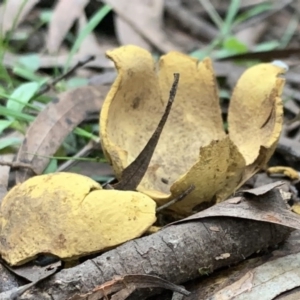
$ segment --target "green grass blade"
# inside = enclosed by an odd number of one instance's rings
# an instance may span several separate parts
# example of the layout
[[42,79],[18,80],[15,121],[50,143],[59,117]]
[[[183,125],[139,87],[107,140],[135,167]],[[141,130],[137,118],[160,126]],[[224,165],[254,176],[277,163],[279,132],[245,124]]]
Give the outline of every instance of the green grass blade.
[[85,38],[87,37],[112,9],[109,5],[104,5],[89,21],[79,34],[70,52],[66,65],[64,69],[64,73],[68,69],[72,58],[77,51],[79,50],[80,46]]
[[250,19],[251,18],[263,13],[267,12],[272,9],[272,4],[267,2],[268,3],[262,3],[258,5],[257,5],[250,9],[240,14],[236,17],[233,25],[235,26]]
[[21,144],[22,140],[19,138],[12,137],[10,138],[6,138],[0,139],[0,150],[2,150],[8,147],[9,147]]
[[230,34],[232,26],[233,26],[234,20],[238,12],[240,5],[240,0],[231,0],[229,8],[225,18],[224,24],[221,31],[223,36],[227,36]]
[[22,84],[16,88],[10,96],[6,104],[6,108],[12,110],[19,112],[21,112],[26,105],[31,100],[35,93],[39,90],[40,86],[41,85],[36,82],[30,82]]
[[253,52],[255,52],[270,51],[276,49],[280,45],[278,41],[274,40],[270,40],[272,41],[263,42],[253,47]]
[[34,81],[39,82],[43,81],[43,83],[46,79],[45,78],[41,78],[41,76],[39,76],[30,70],[26,68],[18,66],[15,66],[13,69],[13,73],[29,81]]
[[0,80],[3,80],[6,84],[8,87],[13,86],[13,81],[10,76],[7,70],[3,64],[1,63],[3,59],[4,51],[2,48],[1,43],[1,35],[0,37]]
[[40,58],[39,54],[23,54],[25,55],[20,55],[18,59],[18,63],[22,68],[22,66],[29,70],[30,70],[33,72],[37,71],[40,67]]
[[2,134],[2,132],[6,129],[11,126],[14,121],[12,120],[0,120],[0,134]]
[[74,133],[79,136],[94,140],[94,141],[98,141],[99,139],[99,137],[81,128],[77,127],[76,129],[75,127]]
[[290,20],[290,21],[285,32],[282,37],[280,41],[280,47],[278,48],[282,49],[286,48],[295,34],[297,30],[299,22],[299,16],[298,15],[294,17]]
[[2,116],[8,118],[14,118],[20,121],[32,122],[35,118],[33,116],[17,111],[5,107],[1,105],[0,106],[0,116]]
[[49,163],[48,165],[43,172],[43,174],[47,174],[56,172],[56,171],[58,167],[58,163],[57,159],[53,158],[52,158]]

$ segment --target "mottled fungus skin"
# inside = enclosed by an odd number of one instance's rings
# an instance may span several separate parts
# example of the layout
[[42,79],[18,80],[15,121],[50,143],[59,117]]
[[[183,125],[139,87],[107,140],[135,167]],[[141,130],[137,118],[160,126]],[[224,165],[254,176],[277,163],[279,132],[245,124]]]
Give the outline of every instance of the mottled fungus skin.
[[190,215],[194,207],[204,202],[219,202],[224,200],[244,182],[267,163],[274,151],[282,128],[283,112],[281,97],[284,79],[278,76],[286,72],[286,68],[279,64],[265,63],[254,66],[245,71],[237,82],[230,103],[228,118],[229,135],[224,132],[217,83],[214,74],[211,60],[207,58],[200,62],[193,58],[178,52],[168,53],[155,62],[150,52],[138,47],[129,45],[107,52],[107,56],[113,60],[118,71],[118,75],[105,99],[100,118],[100,130],[101,142],[107,158],[113,166],[117,179],[121,177],[122,172],[139,154],[154,131],[164,111],[175,72],[180,74],[179,84],[173,106],[147,171],[138,188],[139,191],[148,195],[161,205],[185,191],[192,183],[196,189],[181,201],[171,206],[170,210],[181,215]]
[[141,235],[155,222],[156,218],[155,214],[156,204],[151,198],[139,192],[110,190],[103,190],[99,184],[91,179],[81,175],[69,173],[56,173],[34,177],[15,187],[6,195],[1,204],[0,210],[1,218],[0,249],[1,256],[11,265],[19,265],[31,260],[39,253],[50,253],[64,260],[72,260],[82,256],[101,251],[118,245]]

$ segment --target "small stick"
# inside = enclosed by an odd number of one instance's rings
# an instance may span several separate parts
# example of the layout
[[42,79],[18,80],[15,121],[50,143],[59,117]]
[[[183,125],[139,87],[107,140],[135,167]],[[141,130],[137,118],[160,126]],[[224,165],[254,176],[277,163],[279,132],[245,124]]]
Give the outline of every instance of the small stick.
[[[78,152],[72,157],[74,158],[78,158],[84,156],[86,156],[91,150],[99,148],[98,147],[100,142],[100,138],[97,142],[93,140],[91,140]],[[76,161],[71,159],[69,160],[68,160],[62,164],[57,168],[56,172],[61,172],[71,167],[71,165],[75,163]]]
[[156,212],[159,212],[168,207],[182,200],[183,199],[195,189],[195,187],[194,185],[190,185],[182,194],[177,197],[173,199],[161,206],[156,209]]
[[34,96],[34,97],[38,97],[42,95],[48,91],[60,81],[67,78],[79,68],[83,66],[91,61],[95,59],[95,56],[91,55],[82,60],[77,62],[73,67],[63,74],[52,80],[54,81],[47,83],[43,86],[41,88]]
[[10,167],[14,169],[19,169],[26,168],[30,170],[36,175],[37,175],[36,171],[34,169],[31,165],[27,163],[17,162],[10,162],[0,161],[0,166],[6,166]]

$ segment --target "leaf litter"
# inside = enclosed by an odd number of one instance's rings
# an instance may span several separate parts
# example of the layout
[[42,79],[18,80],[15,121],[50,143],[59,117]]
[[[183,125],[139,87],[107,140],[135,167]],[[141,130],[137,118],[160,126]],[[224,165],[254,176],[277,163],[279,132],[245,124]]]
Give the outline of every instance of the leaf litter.
[[[86,179],[82,176],[62,173],[58,173],[55,175],[48,175],[38,176],[26,181],[22,184],[17,186],[9,192],[5,198],[1,207],[2,222],[3,226],[1,231],[2,239],[9,239],[8,245],[12,245],[12,247],[6,248],[4,247],[0,249],[2,255],[10,264],[17,265],[33,259],[38,253],[50,253],[66,260],[76,258],[89,253],[97,252],[131,239],[142,234],[153,224],[156,219],[155,214],[155,203],[150,197],[146,196],[146,193],[112,190],[102,190],[100,185],[97,184],[91,180],[88,187],[86,189],[83,184]],[[165,132],[164,125],[167,121],[168,114],[170,113],[172,103],[175,96],[179,75],[175,75],[175,80],[171,89],[169,101],[161,120],[154,133],[137,158],[133,160],[127,170],[126,166],[121,172],[120,182],[113,187],[117,189],[133,190],[137,187],[144,176],[144,173],[148,171],[148,166],[153,154],[157,152],[156,146],[161,133]],[[45,220],[52,220],[51,222],[60,228],[57,233],[64,232],[64,237],[63,239],[67,246],[63,247],[60,241],[61,235],[56,237],[48,233],[42,232],[39,236],[44,237],[48,237],[49,239],[42,242],[36,243],[42,247],[32,248],[33,242],[36,238],[36,233],[32,235],[33,232],[28,225],[20,226],[25,230],[21,233],[18,225],[18,233],[14,233],[16,229],[14,224],[20,224],[20,220],[30,220],[30,215],[33,216],[32,211],[33,207],[36,207],[40,213],[43,206],[44,208]],[[92,199],[94,203],[99,203],[99,208],[94,207],[92,211],[95,213],[95,220],[89,223],[89,230],[93,223],[95,225],[93,232],[99,232],[100,235],[109,230],[110,241],[111,242],[105,241],[100,246],[99,241],[99,236],[98,234],[96,244],[91,240],[87,241],[81,240],[76,240],[75,244],[74,244],[72,234],[78,235],[78,232],[84,230],[82,226],[82,220],[86,220],[87,214],[80,217],[77,213],[77,218],[74,218],[73,214],[76,210],[79,203],[83,203],[87,204],[92,202],[88,200],[89,193],[97,198]],[[115,230],[110,231],[113,227],[113,224],[118,225],[122,215],[127,218],[129,211],[123,211],[126,199],[138,199],[134,207],[136,208],[137,203],[143,205],[142,199],[146,200],[144,208],[152,203],[150,208],[151,214],[145,214],[151,219],[145,219],[143,216],[141,226],[125,226],[125,218],[122,224],[123,224],[122,231]],[[254,211],[250,216],[243,214],[239,210],[236,214],[232,213],[237,204],[228,203],[233,206],[229,210],[232,214],[229,216],[243,216],[244,218],[264,220],[283,225],[288,226],[286,222],[274,215],[265,217],[264,215],[258,217],[259,213],[262,214],[262,210]],[[118,92],[118,84],[112,86],[111,90],[108,94],[102,108],[100,122],[108,122],[107,115],[112,104],[111,100],[114,93]],[[230,140],[225,135],[222,128],[222,122],[218,115],[221,112],[217,105],[217,109],[216,112],[212,111],[214,115],[213,115],[219,124],[219,129],[216,130],[215,136],[219,139],[223,140],[224,145],[221,149],[226,150],[226,145],[230,144]],[[61,201],[69,203],[63,210],[64,219],[61,214],[62,207],[58,207],[59,211],[54,213],[48,208],[53,206],[52,200],[57,201],[57,196],[53,197],[56,190],[59,190],[61,195],[64,195]],[[209,156],[217,155],[218,151],[214,155],[214,149],[215,145],[220,145],[218,140],[210,142],[212,138],[208,138],[204,143],[204,147],[212,147]],[[211,71],[210,81],[202,83],[210,86],[212,82],[213,84],[210,89],[211,95],[217,95],[214,84],[215,80]],[[102,131],[103,144],[105,152],[111,155],[112,153],[115,155],[111,148],[107,147],[105,143],[109,136],[105,136]],[[36,204],[32,206],[33,199],[39,199],[41,192],[43,195],[43,205],[42,207]],[[84,92],[85,94],[88,89],[81,88],[72,92],[80,99],[80,92]],[[263,158],[258,160],[260,164],[266,163],[268,156],[264,153]],[[269,144],[273,147],[273,145],[277,140],[277,130],[274,141],[263,146],[268,150]],[[38,220],[34,219],[28,223],[38,228],[41,227],[37,224]],[[152,80],[155,84],[155,77],[147,72],[144,73],[147,74],[148,82],[150,82],[152,76]],[[21,234],[23,237],[22,241],[26,242],[21,246],[19,237],[15,240],[12,238]],[[253,160],[250,159],[248,165],[253,164],[256,156],[262,153],[257,150]],[[136,55],[134,50],[139,48],[129,48],[128,55]],[[75,219],[79,222],[80,227],[75,231],[76,225],[70,221]],[[86,110],[84,114],[78,116],[78,111],[77,110],[76,115],[79,121],[83,119],[86,115]],[[209,61],[205,61],[206,70],[211,70],[211,65]],[[110,220],[112,213],[117,217],[118,222]],[[140,77],[141,73],[132,71],[128,76],[138,75]],[[172,66],[172,59],[169,63],[167,60],[161,65]],[[137,215],[126,220],[129,221],[133,218],[136,222],[140,221]],[[137,109],[140,104],[133,103],[131,109]],[[118,205],[119,201],[123,202],[122,210],[120,205],[118,209],[113,205]],[[16,221],[10,211],[12,209],[16,212]],[[98,220],[100,215],[102,220],[100,228],[96,220]],[[64,111],[56,108],[57,111],[59,111],[61,115],[65,117]],[[90,245],[90,248],[85,248],[79,245],[82,241],[82,245]],[[46,115],[53,115],[53,113],[46,110],[44,110]],[[262,117],[268,120],[270,120],[269,113]],[[194,185],[194,181],[188,181],[189,186]],[[220,210],[223,216],[225,210],[223,206]],[[66,111],[74,112],[73,106]],[[58,218],[54,223],[53,221],[53,216],[57,216]],[[297,220],[296,218],[292,226],[297,226]],[[52,232],[50,223],[46,228]],[[240,209],[244,201],[240,200],[239,204]],[[112,235],[113,231],[116,236],[116,239],[112,239]],[[95,104],[92,104],[91,110],[95,110]],[[132,232],[133,227],[140,230],[138,231]],[[183,62],[189,58],[182,56]],[[267,64],[267,67],[273,68],[274,65]],[[99,95],[95,96],[97,97],[91,96],[91,98],[99,99]],[[68,187],[66,187],[64,182],[68,181],[69,183]],[[104,228],[103,225],[109,224],[109,228]],[[126,80],[123,84],[123,88],[126,88]],[[277,92],[275,88],[275,93],[273,97],[277,97]],[[177,203],[179,207],[184,199]],[[171,55],[179,56],[181,54],[175,53]],[[118,66],[121,67],[122,56]],[[109,219],[104,218],[108,212]],[[87,236],[87,235],[81,232],[80,236]],[[47,188],[45,184],[50,184],[51,187]],[[262,92],[268,94],[270,88],[267,88],[267,92]],[[130,99],[138,99],[139,94],[135,98],[133,97]],[[273,69],[277,72],[282,72],[284,71]],[[89,219],[91,220],[92,216],[90,211]],[[70,92],[68,92],[66,96],[70,97]],[[242,172],[246,166],[244,162]],[[45,191],[49,191],[49,195],[45,194]],[[285,212],[281,211],[281,216],[283,216]],[[69,118],[67,123],[72,123]],[[102,126],[105,133],[106,127]],[[133,167],[134,172],[129,172]],[[66,217],[68,212],[71,217]],[[198,218],[198,215],[193,215],[193,217]],[[273,127],[269,127],[272,133]],[[81,193],[81,187],[85,189]],[[19,204],[23,202],[25,207]],[[59,123],[59,121],[55,121],[54,124]],[[234,147],[233,145],[233,151],[237,151]],[[21,202],[16,199],[22,199],[22,202]],[[65,226],[69,226],[72,224],[69,229]],[[166,76],[162,71],[162,76]],[[112,99],[117,99],[114,95]],[[207,119],[211,122],[211,117]],[[227,150],[232,148],[227,146]],[[219,206],[214,206],[216,210]],[[219,215],[214,212],[214,216]],[[59,247],[54,246],[59,243]],[[15,210],[19,207],[20,211]],[[26,145],[26,139],[23,145]],[[88,235],[89,240],[92,237]],[[45,215],[50,212],[49,216]],[[118,82],[118,78],[117,76],[116,82]],[[272,97],[269,101],[273,101]],[[47,108],[51,107],[51,103]],[[99,106],[96,110],[100,110]],[[37,126],[34,122],[33,126]],[[268,133],[266,137],[270,137]],[[214,168],[211,172],[215,172]],[[236,185],[240,182],[236,181]],[[200,197],[198,193],[196,197]],[[125,198],[127,194],[129,198]],[[107,200],[110,202],[102,202]],[[129,207],[133,206],[129,203]],[[17,249],[16,253],[13,249]],[[195,124],[190,124],[195,127]],[[149,62],[149,66],[151,66],[150,61]],[[174,139],[170,138],[172,142]],[[73,243],[75,246],[72,248]],[[155,92],[155,89],[151,90]],[[217,103],[217,97],[215,101]],[[113,161],[110,156],[110,160]],[[244,161],[242,157],[241,161]],[[190,195],[184,195],[187,197]],[[82,205],[80,205],[82,211]],[[9,218],[5,217],[9,215]],[[248,211],[248,209],[243,210]],[[43,223],[45,222],[43,218]],[[183,74],[184,79],[184,71]]]
[[48,30],[47,43],[46,47],[49,53],[56,53],[61,45],[62,42],[69,31],[74,22],[79,19],[83,12],[86,5],[88,4],[89,0],[79,0],[75,1],[69,0],[65,0],[61,1],[58,1],[53,11]]
[[[53,278],[43,284],[43,288],[36,287],[33,300],[52,291],[55,282],[72,278],[70,282],[64,281],[64,285],[57,285],[55,291],[62,297],[67,298],[79,293],[92,279],[93,287],[103,284],[112,279],[114,275],[145,274],[145,270],[176,284],[180,283],[199,277],[199,269],[209,267],[209,272],[242,261],[247,257],[282,241],[287,238],[291,230],[284,226],[258,221],[235,218],[209,216],[200,220],[191,220],[185,223],[171,225],[153,234],[126,243],[95,258],[73,268],[67,269],[59,273]],[[281,206],[282,200],[279,191],[273,190],[261,197],[261,202],[268,198]],[[230,258],[217,260],[214,259],[224,253],[230,253]],[[208,231],[207,228],[218,226],[219,231]],[[138,295],[149,296],[149,291],[147,291]],[[215,207],[207,209],[213,211]]]
[[[141,35],[139,36],[152,43],[154,46],[162,52],[167,52],[171,50],[181,50],[177,45],[173,44],[162,29],[163,0],[151,0],[146,2],[142,2],[138,0],[131,1],[130,4],[122,1],[114,0],[106,0],[105,2],[110,5],[122,20],[127,23],[128,27],[131,27],[131,32],[135,31]],[[121,33],[122,36],[122,30]]]
[[[138,192],[120,191],[113,189],[103,190],[99,184],[85,177],[79,175],[62,173],[34,177],[15,187],[7,194],[2,203],[1,208],[2,223],[1,240],[8,241],[0,244],[0,250],[2,257],[12,265],[19,265],[31,260],[39,253],[50,253],[65,260],[73,260],[79,257],[106,249],[137,237],[144,233],[156,221],[155,202],[144,193]],[[164,113],[157,127],[138,157],[126,168],[121,172],[121,181],[112,187],[117,189],[134,190],[139,184],[147,169],[165,124],[174,99],[180,75],[175,73],[175,78]],[[270,204],[264,201],[258,205],[258,209],[243,207],[245,203],[242,199],[237,203],[227,202],[227,207],[220,204],[214,206],[215,211],[220,208],[221,216],[240,217],[252,220],[261,220],[294,228],[299,225],[298,217],[287,210],[280,210],[280,214],[273,213],[279,208],[271,209],[272,214],[270,214]],[[46,220],[50,220],[49,225],[42,227],[47,230],[37,234],[31,227],[21,226],[23,232],[20,232],[20,220],[32,220],[28,223],[37,228],[41,228],[33,208],[44,215],[43,224]],[[112,105],[110,92],[114,94],[119,85],[115,84],[107,96],[102,109],[100,121],[107,121],[108,108]],[[103,241],[98,235],[94,241],[92,235],[85,234],[85,230],[91,231],[91,227],[93,232],[103,232]],[[138,210],[148,210],[146,214],[129,216],[137,209],[137,205],[141,205]],[[59,202],[65,205],[59,206],[57,212],[49,207],[55,207],[57,197],[63,196]],[[86,229],[82,224],[88,215],[90,221]],[[35,244],[30,241],[38,236],[43,239]],[[188,221],[201,217],[197,214],[183,221]],[[221,131],[215,131],[221,138],[226,134]],[[111,148],[103,147],[110,154],[114,153]],[[131,221],[140,222],[138,226],[132,226]],[[89,240],[73,238],[78,236],[87,237]],[[122,228],[118,225],[121,218],[126,217],[122,222]],[[206,140],[211,148],[216,144]],[[265,213],[263,203],[268,209],[268,214]],[[50,224],[55,224],[56,235],[53,229]],[[270,143],[272,148],[277,138]],[[225,255],[221,253],[214,257],[221,257]],[[61,191],[54,197],[55,190]],[[217,216],[218,212],[214,211],[212,216]],[[38,200],[43,193],[43,201]],[[249,165],[253,164],[254,159],[250,160]],[[22,240],[18,239],[21,234],[23,236]],[[78,204],[80,208],[80,214],[78,214]],[[125,80],[123,87],[127,88]],[[229,214],[225,215],[228,207]],[[226,253],[228,259],[231,254]],[[263,162],[267,160],[264,155]],[[258,150],[256,155],[261,155]],[[193,185],[193,180],[188,184]],[[66,187],[65,182],[70,182]],[[164,62],[168,67],[168,61]],[[113,215],[117,219],[111,219]],[[78,95],[78,88],[75,93]],[[176,204],[181,205],[182,201]],[[86,205],[86,212],[83,210]],[[106,235],[110,237],[108,241]],[[267,114],[265,118],[269,119]]]
[[282,181],[275,184],[270,184],[268,188],[261,187],[264,189],[258,193],[258,189],[244,191],[244,196],[235,197],[213,206],[212,209],[208,209],[197,213],[184,219],[177,221],[171,224],[178,224],[188,222],[194,220],[199,220],[206,217],[211,217],[218,216],[240,218],[260,221],[277,224],[295,229],[300,229],[300,219],[298,215],[290,211],[287,205],[284,201],[274,201],[274,198],[270,197],[268,193],[278,186],[282,185]]
[[[297,226],[297,217],[295,214],[291,215],[288,214],[290,213],[283,213],[284,217],[280,219],[280,217],[278,220],[278,215],[272,213],[268,215],[262,215],[257,219],[261,218],[270,221],[274,223],[278,222],[278,224],[283,225],[290,224],[290,227]],[[268,161],[268,155],[273,151],[269,150],[271,152],[265,151],[264,147],[260,147],[254,165],[249,165],[248,170],[248,175],[244,177],[246,177],[251,176],[256,170],[258,168],[264,167],[265,162]],[[255,200],[256,197],[264,197],[265,190],[271,188],[271,189],[278,185],[276,183],[271,187],[263,187],[257,191],[252,192],[258,194],[258,196],[252,196],[251,200]],[[127,24],[130,29],[133,36],[135,32],[137,37],[139,36],[143,39],[144,34],[143,33],[141,34],[142,31],[134,31],[134,26],[135,28],[134,22],[130,21]],[[277,169],[277,172],[281,172],[286,175],[291,177],[296,179],[296,176],[293,175],[291,176],[288,174],[294,174],[294,173],[285,168],[283,169],[284,168],[280,169]],[[229,202],[236,205],[240,204],[244,202],[244,197],[240,197],[229,200],[231,201]],[[273,143],[277,144],[278,140],[275,137],[275,142],[271,140],[268,143],[265,139],[265,141],[260,143],[262,144],[265,142],[270,149],[272,149],[272,143]],[[170,183],[170,179],[165,177],[168,177],[167,176],[161,177],[162,184],[169,185]],[[271,110],[265,114],[269,116],[266,119],[264,115],[264,120],[272,119],[275,110]],[[103,60],[102,66],[106,64],[106,65],[111,67],[113,65],[106,62],[108,61]],[[292,152],[288,149],[284,149],[284,153],[288,153],[289,156],[290,152]],[[150,48],[153,44],[146,39],[145,41],[148,43]],[[280,143],[280,140],[278,146],[280,146],[282,150],[284,145],[284,144]],[[265,127],[267,123],[263,123],[263,125],[258,129],[264,128]],[[94,65],[96,66],[101,66],[101,62],[99,65],[96,62]],[[287,219],[290,218],[291,216],[292,221],[287,222]],[[210,202],[210,206],[216,200],[213,198],[211,204]],[[269,52],[265,55],[270,55],[274,52]],[[259,118],[254,122],[260,123]],[[227,76],[226,72],[224,73],[224,70],[220,70],[226,75]],[[282,53],[282,55],[287,55],[287,53]],[[215,226],[210,226],[210,228],[213,228],[217,226]],[[253,217],[250,213],[249,218]],[[119,18],[120,21],[120,17],[116,16],[115,18]],[[245,153],[243,153],[243,157],[245,157]],[[161,23],[158,20],[157,24]],[[88,46],[86,46],[82,48],[84,49]],[[236,216],[239,215],[237,211]],[[219,256],[223,254],[221,253],[219,253]],[[62,65],[64,64],[62,59]],[[192,182],[188,182],[189,185]],[[182,203],[178,203],[179,206]],[[262,78],[265,79],[264,75]],[[263,56],[265,54],[262,54],[262,58]],[[239,139],[241,138],[237,137],[239,141]],[[223,203],[219,203],[221,204],[225,203],[224,201]],[[248,156],[247,161],[248,159],[250,160]],[[122,171],[119,173],[122,174]],[[238,99],[241,97],[237,97]],[[295,156],[296,158],[297,160],[297,156]],[[238,181],[235,183],[239,183]],[[126,169],[126,165],[125,168],[123,169]],[[245,197],[249,197],[249,194],[248,196]],[[218,254],[217,256],[214,257],[218,257]],[[288,140],[291,141],[291,139]],[[241,143],[244,144],[244,142]],[[272,56],[267,56],[270,57]],[[55,61],[54,64],[55,66]],[[252,151],[255,152],[257,151]],[[151,162],[150,165],[151,167]],[[267,194],[269,193],[268,191]],[[225,252],[222,253],[224,254]]]

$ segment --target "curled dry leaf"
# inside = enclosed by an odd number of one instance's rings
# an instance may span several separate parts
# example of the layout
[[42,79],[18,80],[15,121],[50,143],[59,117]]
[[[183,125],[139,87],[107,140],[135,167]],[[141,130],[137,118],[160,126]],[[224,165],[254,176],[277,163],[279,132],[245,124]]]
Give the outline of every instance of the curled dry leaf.
[[57,173],[55,174],[43,175],[34,177],[21,184],[16,186],[6,195],[1,204],[0,211],[1,216],[0,251],[1,256],[11,265],[19,265],[33,259],[38,253],[49,253],[57,256],[65,260],[70,260],[115,246],[143,234],[156,221],[155,212],[156,204],[150,197],[138,192],[110,190],[103,190],[98,183],[85,176],[69,173]]
[[123,171],[138,155],[145,145],[155,129],[164,110],[173,78],[173,73],[180,73],[180,80],[175,102],[144,178],[139,186],[138,190],[152,197],[160,205],[180,194],[193,183],[196,189],[180,202],[173,205],[169,208],[181,215],[189,215],[194,207],[204,202],[215,201],[220,202],[226,198],[268,161],[274,150],[279,137],[282,125],[282,106],[280,97],[285,79],[277,77],[287,71],[284,67],[277,64],[266,63],[257,65],[246,70],[239,80],[234,90],[229,111],[229,136],[224,132],[217,86],[210,58],[199,62],[195,59],[178,52],[171,52],[161,57],[156,63],[149,52],[138,47],[129,45],[107,52],[108,57],[113,60],[118,71],[118,76],[104,102],[100,118],[100,127],[101,141],[107,157],[113,166],[117,177],[120,178]]
[[0,19],[1,27],[0,31],[3,36],[6,32],[15,28],[23,21],[27,14],[31,11],[34,6],[40,0],[28,0],[20,3],[20,1],[18,0],[8,0],[6,1],[0,5]]
[[46,40],[47,44],[46,46],[47,50],[51,53],[57,52],[63,40],[73,24],[76,19],[78,19],[84,10],[85,6],[88,4],[89,0],[79,0],[75,1],[69,0],[62,1],[58,1],[53,11],[51,19],[49,24],[48,35]]
[[[131,42],[133,42],[132,35],[134,31],[136,31],[135,35],[140,37],[139,42],[143,39],[158,49],[162,52],[170,51],[170,49],[178,49],[178,46],[172,43],[163,29],[163,16],[164,0],[150,0],[146,1],[132,0],[128,2],[116,0],[105,0],[104,2],[113,8],[115,14],[127,24],[127,28],[131,29],[129,33],[131,33]],[[124,42],[128,43],[129,38],[128,36],[125,42],[120,36],[120,27],[117,25],[121,25],[118,21],[116,25],[117,34],[121,43]]]
[[265,185],[259,186],[255,188],[244,190],[239,191],[244,193],[242,194],[248,194],[257,196],[266,194],[266,193],[275,188],[283,186],[286,183],[283,181],[277,181]]

